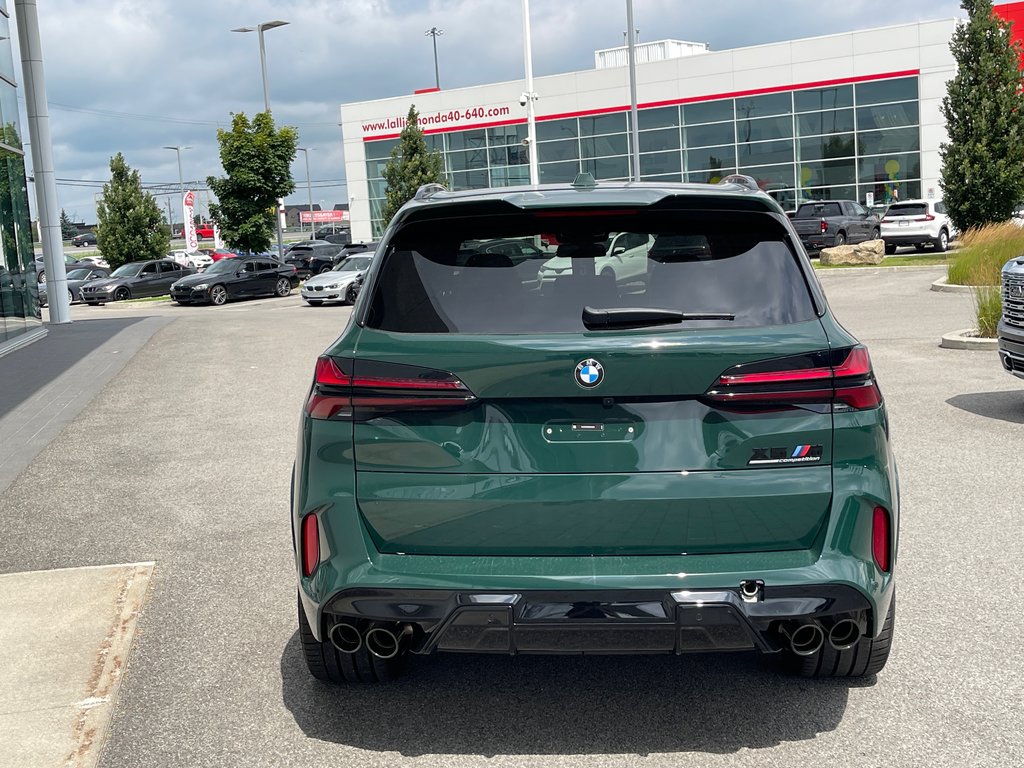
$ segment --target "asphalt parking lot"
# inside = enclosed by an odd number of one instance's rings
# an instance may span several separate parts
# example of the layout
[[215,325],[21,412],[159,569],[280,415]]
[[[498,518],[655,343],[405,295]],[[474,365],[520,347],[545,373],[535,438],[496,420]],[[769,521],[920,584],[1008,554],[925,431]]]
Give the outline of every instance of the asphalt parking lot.
[[72,309],[74,319],[152,317],[164,319],[149,340],[0,495],[0,573],[154,561],[150,590],[99,763],[103,766],[468,765],[508,766],[645,765],[700,766],[1019,766],[1024,764],[1024,656],[1021,652],[1024,474],[1021,470],[1024,383],[1002,372],[996,354],[938,349],[941,333],[971,326],[970,297],[928,291],[943,268],[829,270],[820,275],[836,316],[869,347],[888,406],[903,491],[897,635],[889,665],[877,679],[851,683],[793,680],[748,654],[665,657],[488,657],[441,655],[414,661],[407,678],[385,687],[330,689],[308,677],[298,647],[287,503],[298,416],[317,354],[340,332],[351,310],[340,306],[307,307],[297,295],[211,307],[178,307],[160,303]]

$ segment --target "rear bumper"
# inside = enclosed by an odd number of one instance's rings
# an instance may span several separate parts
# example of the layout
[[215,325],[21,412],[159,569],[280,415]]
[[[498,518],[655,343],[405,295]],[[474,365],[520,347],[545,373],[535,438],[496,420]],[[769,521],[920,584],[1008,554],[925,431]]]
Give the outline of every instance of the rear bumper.
[[816,234],[812,235],[801,235],[800,238],[805,250],[811,253],[819,253],[821,249],[835,246],[835,233],[830,233]]
[[376,623],[406,628],[411,653],[427,654],[437,651],[514,654],[620,654],[747,650],[775,653],[787,645],[786,629],[814,622],[826,634],[840,620],[854,621],[862,635],[871,631],[871,604],[856,588],[838,585],[810,585],[794,587],[768,587],[745,599],[739,589],[655,591],[647,590],[600,590],[495,592],[428,590],[350,589],[335,595],[324,608],[326,626],[347,622],[362,632]]
[[904,230],[895,231],[883,229],[881,233],[881,237],[886,244],[901,245],[914,245],[920,243],[931,242],[938,239],[938,232],[917,231],[913,232],[908,232]]

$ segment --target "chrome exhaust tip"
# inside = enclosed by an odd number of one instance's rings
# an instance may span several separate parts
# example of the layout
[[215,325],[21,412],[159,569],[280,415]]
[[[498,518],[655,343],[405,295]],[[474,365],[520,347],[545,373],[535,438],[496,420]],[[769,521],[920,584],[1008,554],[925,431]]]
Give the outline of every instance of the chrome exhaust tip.
[[849,649],[856,645],[860,638],[860,629],[858,625],[855,621],[848,619],[838,621],[834,624],[829,632],[828,637],[829,644],[836,650],[840,651]]
[[350,654],[357,652],[362,646],[362,638],[357,628],[351,624],[345,623],[339,623],[333,625],[328,632],[328,638],[334,647],[339,651],[343,653]]
[[404,638],[412,633],[412,625],[401,625],[394,628],[379,626],[374,627],[367,631],[365,638],[367,650],[373,655],[382,659],[391,659],[398,655]]
[[818,652],[824,644],[825,634],[822,628],[817,623],[807,623],[794,626],[782,626],[781,633],[788,639],[790,649],[796,656],[810,656]]

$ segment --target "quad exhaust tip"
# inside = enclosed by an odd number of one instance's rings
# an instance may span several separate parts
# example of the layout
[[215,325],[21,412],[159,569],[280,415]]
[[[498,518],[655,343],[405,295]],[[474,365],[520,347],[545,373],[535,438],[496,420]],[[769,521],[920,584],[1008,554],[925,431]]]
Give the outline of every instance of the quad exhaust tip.
[[784,637],[788,639],[791,652],[799,656],[810,656],[818,652],[824,644],[825,634],[821,626],[815,623],[807,623],[794,626],[784,626],[781,631]]
[[339,651],[343,653],[350,654],[357,652],[362,646],[362,638],[357,628],[351,624],[345,623],[333,624],[328,633],[328,638],[334,647]]
[[412,626],[407,624],[394,627],[376,626],[368,630],[365,637],[366,646],[368,651],[375,656],[382,659],[391,659],[398,655],[405,638],[412,634]]
[[858,625],[855,621],[848,619],[844,619],[835,623],[829,632],[828,636],[829,644],[836,650],[847,650],[855,646],[860,638],[860,629]]

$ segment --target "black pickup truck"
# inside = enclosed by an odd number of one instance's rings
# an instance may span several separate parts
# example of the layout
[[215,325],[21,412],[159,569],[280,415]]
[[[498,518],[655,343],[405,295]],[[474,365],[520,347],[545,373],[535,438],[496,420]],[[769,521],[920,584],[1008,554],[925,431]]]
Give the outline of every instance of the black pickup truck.
[[880,238],[880,221],[878,216],[869,212],[857,202],[846,200],[810,202],[801,205],[792,217],[793,225],[808,253],[818,253],[823,248],[876,239]]

